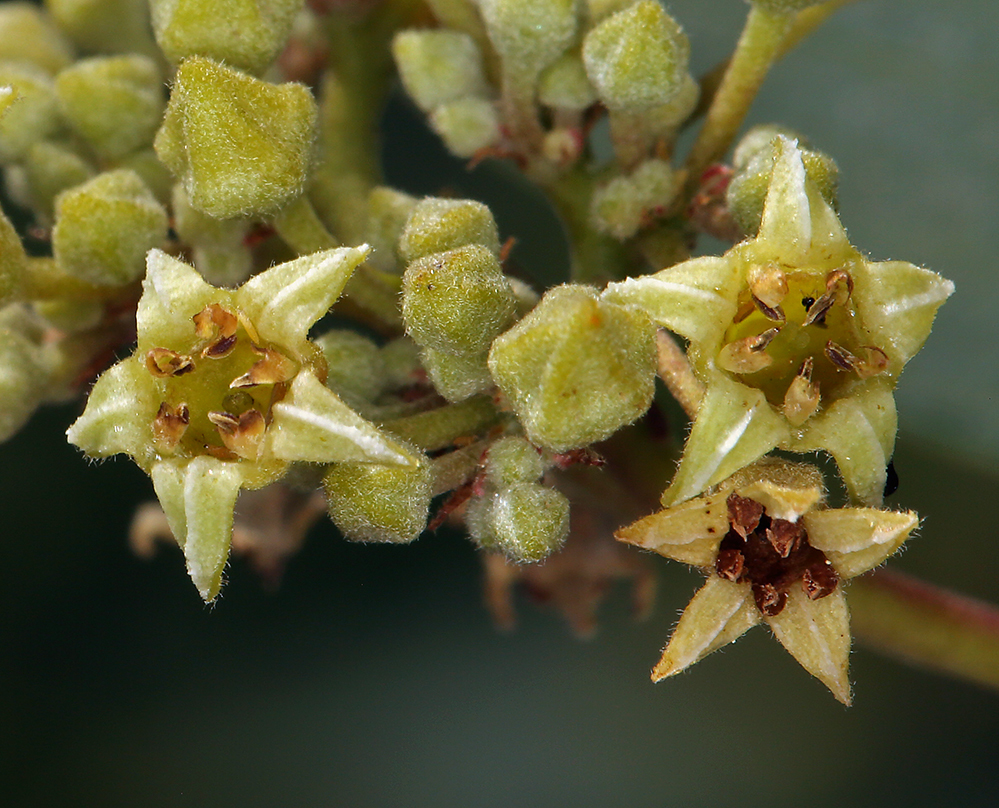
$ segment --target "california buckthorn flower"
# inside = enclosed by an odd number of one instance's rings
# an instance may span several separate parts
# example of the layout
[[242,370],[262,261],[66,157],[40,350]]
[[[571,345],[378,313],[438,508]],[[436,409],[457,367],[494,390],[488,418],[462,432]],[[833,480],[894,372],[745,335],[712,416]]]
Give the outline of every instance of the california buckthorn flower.
[[893,392],[899,373],[928,337],[937,309],[953,291],[953,283],[930,271],[901,261],[870,262],[851,245],[834,211],[808,178],[796,143],[783,137],[776,138],[774,168],[758,235],[718,257],[694,258],[653,275],[612,284],[604,295],[611,301],[639,306],[661,325],[691,340],[688,355],[694,371],[707,388],[697,413],[678,472],[663,501],[668,505],[689,499],[775,448],[799,452],[826,450],[834,457],[853,501],[879,505],[885,483],[887,461],[892,454],[897,423]]
[[709,577],[685,610],[652,675],[654,682],[678,673],[733,640],[758,623],[766,622],[780,642],[808,672],[820,679],[842,703],[849,704],[848,658],[850,646],[849,615],[842,582],[876,567],[899,548],[919,523],[915,513],[864,508],[825,509],[822,476],[816,467],[768,457],[743,469],[704,495],[639,520],[616,533],[617,539],[702,568]]
[[241,489],[258,489],[282,477],[291,462],[329,463],[362,462],[407,466],[419,465],[419,456],[366,421],[324,385],[327,367],[321,349],[306,338],[309,328],[328,311],[369,249],[365,246],[324,251],[270,268],[235,290],[211,287],[194,269],[158,250],[151,250],[137,314],[138,343],[135,353],[106,371],[95,384],[83,415],[68,429],[69,440],[94,458],[126,453],[150,476],[173,534],[184,551],[190,575],[206,602],[217,597],[229,551],[235,500]]

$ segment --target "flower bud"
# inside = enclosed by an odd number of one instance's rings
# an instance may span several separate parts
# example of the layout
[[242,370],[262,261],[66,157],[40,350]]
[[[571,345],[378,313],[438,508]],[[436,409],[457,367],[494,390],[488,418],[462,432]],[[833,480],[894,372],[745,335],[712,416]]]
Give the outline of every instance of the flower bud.
[[9,317],[0,317],[0,366],[4,367],[0,378],[0,443],[13,435],[24,425],[41,402],[48,379],[40,349],[33,341],[13,327]]
[[328,366],[327,386],[349,402],[373,401],[384,389],[385,363],[379,348],[375,343],[354,331],[338,329],[329,331],[314,340],[322,351]]
[[577,29],[578,8],[576,0],[480,0],[479,6],[490,40],[502,59],[504,72],[519,86],[532,83],[544,68],[551,63],[571,44]]
[[448,30],[406,30],[398,33],[392,43],[392,52],[404,87],[417,106],[426,113],[445,103],[469,96],[485,96],[488,88],[483,71],[481,54],[474,40],[466,34]]
[[564,54],[543,72],[539,85],[539,99],[543,105],[560,109],[582,111],[597,101],[597,95],[590,82],[578,50],[574,50]]
[[22,2],[7,2],[0,5],[0,62],[19,62],[36,66],[52,76],[70,63],[73,57],[71,46],[60,32],[34,3]]
[[0,209],[0,307],[17,298],[20,292],[22,278],[27,271],[28,260],[20,238],[14,227],[4,213]]
[[489,208],[479,202],[428,197],[417,204],[407,222],[399,241],[399,254],[408,263],[424,256],[449,250],[471,244],[483,245],[498,256],[500,249],[499,234]]
[[674,170],[666,160],[652,159],[644,162],[628,176],[617,177],[601,188],[593,196],[591,206],[591,220],[597,229],[620,240],[630,238],[644,225],[651,223],[652,218],[663,213],[672,202],[678,189]]
[[372,189],[368,197],[368,219],[367,242],[373,246],[372,258],[368,262],[385,271],[398,271],[398,263],[397,246],[403,229],[417,202],[414,197],[386,186],[379,186]]
[[426,526],[432,491],[432,476],[430,464],[423,462],[409,466],[385,465],[370,463],[351,462],[332,464],[323,480],[330,516],[346,538],[356,541],[406,543],[417,539]]
[[494,378],[510,402],[532,442],[560,451],[581,447],[606,438],[644,413],[652,400],[656,364],[655,327],[644,312],[602,300],[593,289],[581,286],[560,286],[549,291],[530,314],[494,341],[488,362]]
[[255,74],[262,73],[273,61],[283,47],[291,31],[295,16],[302,6],[302,0],[151,0],[152,21],[157,43],[170,61],[177,65],[189,56],[203,56]]
[[56,200],[56,221],[52,236],[54,255],[61,268],[68,273],[88,282],[100,285],[123,285],[139,279],[144,273],[146,252],[160,245],[167,236],[167,214],[135,173],[126,169],[102,173],[85,184],[62,193]]
[[62,192],[85,182],[94,176],[96,172],[92,166],[66,144],[55,143],[50,141],[41,141],[31,146],[23,161],[24,177],[26,181],[26,194],[32,208],[41,221],[50,223],[54,215],[54,205],[56,197]]
[[29,64],[0,64],[0,85],[12,87],[17,100],[8,107],[0,119],[0,163],[8,163],[22,159],[32,145],[47,138],[59,130],[61,124],[57,102],[51,80],[40,68]]
[[486,478],[488,483],[500,489],[504,489],[519,483],[533,483],[538,481],[544,473],[547,465],[540,451],[524,438],[511,436],[499,439],[490,446],[485,461]]
[[151,31],[148,0],[45,0],[45,7],[61,30],[84,52],[98,54],[139,53],[153,57],[157,50]]
[[156,198],[164,205],[169,204],[175,183],[173,176],[170,171],[158,158],[152,146],[129,154],[115,161],[114,168],[128,169],[137,173]]
[[98,326],[103,318],[105,310],[104,304],[97,300],[79,300],[67,298],[61,298],[52,300],[34,301],[33,306],[36,313],[48,323],[58,329],[67,333],[79,333]]
[[300,194],[310,166],[318,107],[307,87],[297,84],[272,85],[204,58],[190,58],[179,67],[165,118],[154,143],[157,154],[183,184],[195,209],[219,218],[273,211]]
[[491,390],[494,385],[487,363],[487,354],[459,355],[438,351],[429,347],[423,349],[421,353],[422,363],[433,385],[443,397],[452,402],[462,401],[474,395]]
[[508,326],[516,308],[516,300],[495,255],[483,246],[472,244],[445,252],[431,254],[410,263],[403,277],[402,311],[407,333],[420,345],[453,354],[468,355],[485,353],[494,339]]
[[99,57],[78,62],[58,75],[55,86],[62,113],[76,133],[86,141],[100,157],[111,161],[150,144],[160,124],[165,103],[160,73],[153,59],[136,55],[116,57]]
[[467,159],[473,157],[477,152],[496,143],[501,137],[499,116],[494,103],[484,98],[476,97],[465,97],[439,105],[434,109],[430,116],[429,122],[434,131],[441,137],[449,151],[458,158]]
[[560,547],[568,534],[569,524],[569,502],[560,492],[536,483],[516,483],[510,487],[499,492],[492,501],[491,514],[491,527],[496,538],[497,548],[513,560],[521,562],[536,562],[544,559]]
[[630,7],[607,18],[588,33],[584,39],[582,53],[587,73],[601,100],[612,110],[638,111],[667,104],[683,87],[689,56],[689,43],[678,23],[654,0],[641,0]]

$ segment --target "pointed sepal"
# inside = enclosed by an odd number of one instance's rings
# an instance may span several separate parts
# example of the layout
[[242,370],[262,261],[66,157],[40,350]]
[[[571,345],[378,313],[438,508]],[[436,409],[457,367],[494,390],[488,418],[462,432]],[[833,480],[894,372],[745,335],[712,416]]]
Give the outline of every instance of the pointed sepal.
[[868,508],[845,508],[815,511],[805,514],[803,518],[810,544],[824,553],[841,578],[851,578],[868,571],[879,565],[900,548],[914,530],[918,527],[919,519],[915,512],[897,512]]

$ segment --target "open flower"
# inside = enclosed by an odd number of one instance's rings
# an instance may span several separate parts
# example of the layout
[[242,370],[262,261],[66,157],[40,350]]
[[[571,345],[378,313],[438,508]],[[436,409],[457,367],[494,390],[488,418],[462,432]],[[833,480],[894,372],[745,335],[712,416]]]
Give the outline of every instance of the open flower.
[[335,302],[350,276],[369,251],[369,247],[327,250],[270,268],[234,291],[208,285],[196,270],[158,250],[150,251],[137,314],[137,347],[134,354],[106,371],[95,384],[83,415],[68,429],[68,439],[94,458],[126,453],[150,476],[173,535],[184,550],[189,573],[206,602],[218,595],[230,545],[235,501],[240,489],[258,489],[282,477],[292,461],[320,463],[355,461],[410,465],[420,462],[417,456],[354,412],[324,384],[327,368],[321,350],[306,338],[308,330]]
[[937,309],[953,291],[953,284],[934,273],[905,262],[869,262],[851,245],[835,213],[806,175],[799,149],[794,141],[779,136],[775,142],[775,164],[758,235],[718,257],[695,258],[649,276],[610,285],[607,299],[640,306],[661,325],[689,339],[690,364],[706,386],[678,473],[663,499],[668,506],[694,496],[775,448],[800,452],[825,450],[833,455],[853,501],[871,505],[880,504],[897,425],[893,391],[898,375],[928,337]]
[[841,582],[874,568],[898,549],[918,524],[917,514],[866,508],[823,508],[824,491],[820,472],[813,466],[767,457],[733,475],[706,494],[644,518],[615,533],[620,540],[702,568],[709,578],[688,605],[651,676],[655,682],[677,673],[730,642],[761,621],[767,623],[779,641],[806,670],[821,680],[842,703],[849,704],[848,658],[850,646],[849,616]]

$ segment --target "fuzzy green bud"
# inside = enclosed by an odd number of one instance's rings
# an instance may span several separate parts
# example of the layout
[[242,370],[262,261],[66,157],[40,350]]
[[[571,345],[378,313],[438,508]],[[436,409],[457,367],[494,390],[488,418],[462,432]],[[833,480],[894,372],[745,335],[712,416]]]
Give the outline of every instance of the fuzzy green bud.
[[86,140],[101,158],[112,160],[150,144],[160,124],[165,103],[162,78],[155,62],[147,57],[132,55],[115,57],[99,57],[82,61],[61,72],[56,80],[55,87],[62,113],[76,133]]
[[11,321],[18,318],[9,316],[8,312],[0,311],[0,367],[4,368],[0,376],[0,441],[5,441],[13,435],[24,425],[41,402],[48,383],[48,374],[43,361],[41,350],[34,341],[17,329]]
[[98,326],[103,318],[105,311],[104,302],[97,300],[78,300],[70,298],[61,298],[53,300],[35,301],[33,305],[34,311],[49,324],[66,333],[79,333]]
[[49,137],[60,129],[61,123],[57,101],[51,80],[46,73],[34,65],[7,63],[0,65],[0,85],[11,87],[16,98],[0,118],[0,163],[8,163],[22,159],[32,145]]
[[504,73],[511,77],[514,84],[521,86],[530,83],[571,44],[576,34],[578,19],[578,0],[480,0],[479,6],[490,39],[503,62]]
[[139,53],[152,56],[156,50],[150,26],[149,3],[145,0],[45,0],[45,7],[59,27],[83,52],[96,54]]
[[406,466],[352,462],[332,464],[323,480],[330,516],[346,538],[356,541],[406,543],[418,538],[426,526],[432,492],[432,475],[430,466],[427,462]]
[[529,315],[494,341],[489,358],[490,370],[534,443],[560,451],[581,447],[606,438],[644,413],[652,399],[656,364],[655,327],[645,313],[605,301],[590,287],[567,285],[551,289]]
[[488,483],[500,489],[507,488],[518,483],[530,483],[537,482],[545,472],[547,464],[540,451],[528,441],[521,437],[510,436],[499,439],[490,446],[485,461],[486,478]]
[[521,482],[471,503],[465,517],[470,533],[486,549],[500,551],[516,562],[535,562],[542,561],[561,546],[568,534],[569,522],[569,502],[559,491],[534,483]]
[[160,158],[182,182],[194,208],[220,218],[274,211],[301,193],[310,166],[318,110],[309,89],[296,83],[273,85],[204,58],[192,58],[185,61],[178,70],[163,124],[155,139],[155,149]]
[[577,111],[585,109],[597,101],[597,95],[588,77],[579,50],[574,50],[564,54],[544,71],[540,79],[539,88],[539,99],[543,105],[555,108]]
[[167,214],[135,173],[128,170],[117,170],[101,174],[84,184],[63,193],[56,200],[56,221],[52,236],[54,255],[61,268],[68,273],[85,281],[100,285],[123,285],[143,277],[146,253],[163,242],[167,234]]
[[471,244],[483,245],[497,255],[501,249],[496,224],[488,207],[478,202],[430,197],[419,202],[413,210],[400,237],[399,244],[400,257],[407,263],[428,255],[442,252]]
[[42,141],[33,145],[26,154],[23,163],[24,176],[27,184],[26,192],[32,208],[42,221],[51,221],[53,217],[55,199],[62,192],[85,182],[96,174],[95,168],[68,145],[49,141]]
[[681,91],[687,71],[690,43],[679,25],[656,0],[641,0],[630,7],[607,18],[589,32],[584,39],[582,53],[588,75],[602,101],[612,110],[638,111],[667,104]]
[[467,96],[485,96],[488,89],[482,66],[481,54],[474,40],[466,34],[447,30],[408,30],[397,33],[392,43],[392,52],[406,91],[421,110],[428,113],[439,105]]
[[368,195],[368,209],[367,242],[373,246],[372,258],[368,261],[378,268],[387,271],[397,270],[399,264],[397,250],[399,238],[406,223],[417,203],[417,199],[409,195],[386,186],[377,186]]
[[0,61],[27,63],[36,66],[52,76],[70,63],[73,57],[72,46],[35,4],[26,2],[7,2],[0,5]]
[[28,260],[20,238],[12,224],[0,209],[0,307],[17,297],[20,291],[22,278],[27,270]]
[[[756,235],[762,220],[764,205],[773,175],[777,151],[776,140],[778,136],[788,137],[790,133],[776,127],[764,126],[751,129],[738,146],[733,156],[733,161],[736,170],[726,192],[726,202],[733,217],[743,232],[749,235]],[[800,148],[801,159],[806,175],[833,209],[837,208],[838,167],[834,160],[823,152],[807,148]]]
[[404,273],[402,310],[407,332],[419,345],[454,354],[468,355],[485,353],[494,339],[508,326],[516,308],[516,300],[495,255],[483,246],[475,244],[444,252],[431,254],[412,262]]
[[678,190],[675,172],[666,160],[652,159],[643,163],[628,176],[617,177],[594,193],[591,205],[591,221],[596,229],[621,240],[628,239],[655,216],[664,212],[672,202]]
[[174,179],[169,169],[160,161],[152,146],[131,153],[116,161],[114,167],[124,169],[130,169],[139,175],[156,198],[163,204],[169,204],[174,186]]
[[263,72],[274,60],[284,45],[291,31],[295,16],[303,4],[303,0],[151,0],[152,21],[157,42],[168,59],[176,65],[189,56],[203,56],[255,74]]
[[458,402],[492,389],[494,385],[487,363],[487,354],[457,355],[427,347],[421,351],[421,361],[433,385],[443,397],[452,402]]
[[381,358],[384,368],[385,385],[387,389],[397,389],[404,388],[414,383],[421,373],[420,354],[420,349],[409,337],[400,337],[385,344],[381,350]]
[[459,158],[466,159],[473,157],[477,152],[494,144],[500,139],[500,124],[499,115],[493,102],[487,99],[478,97],[464,97],[440,105],[433,110],[429,119],[431,127],[441,137],[449,151]]
[[328,366],[327,386],[349,402],[373,401],[384,389],[385,363],[379,347],[369,339],[353,331],[339,329],[328,331],[314,340],[322,351]]

